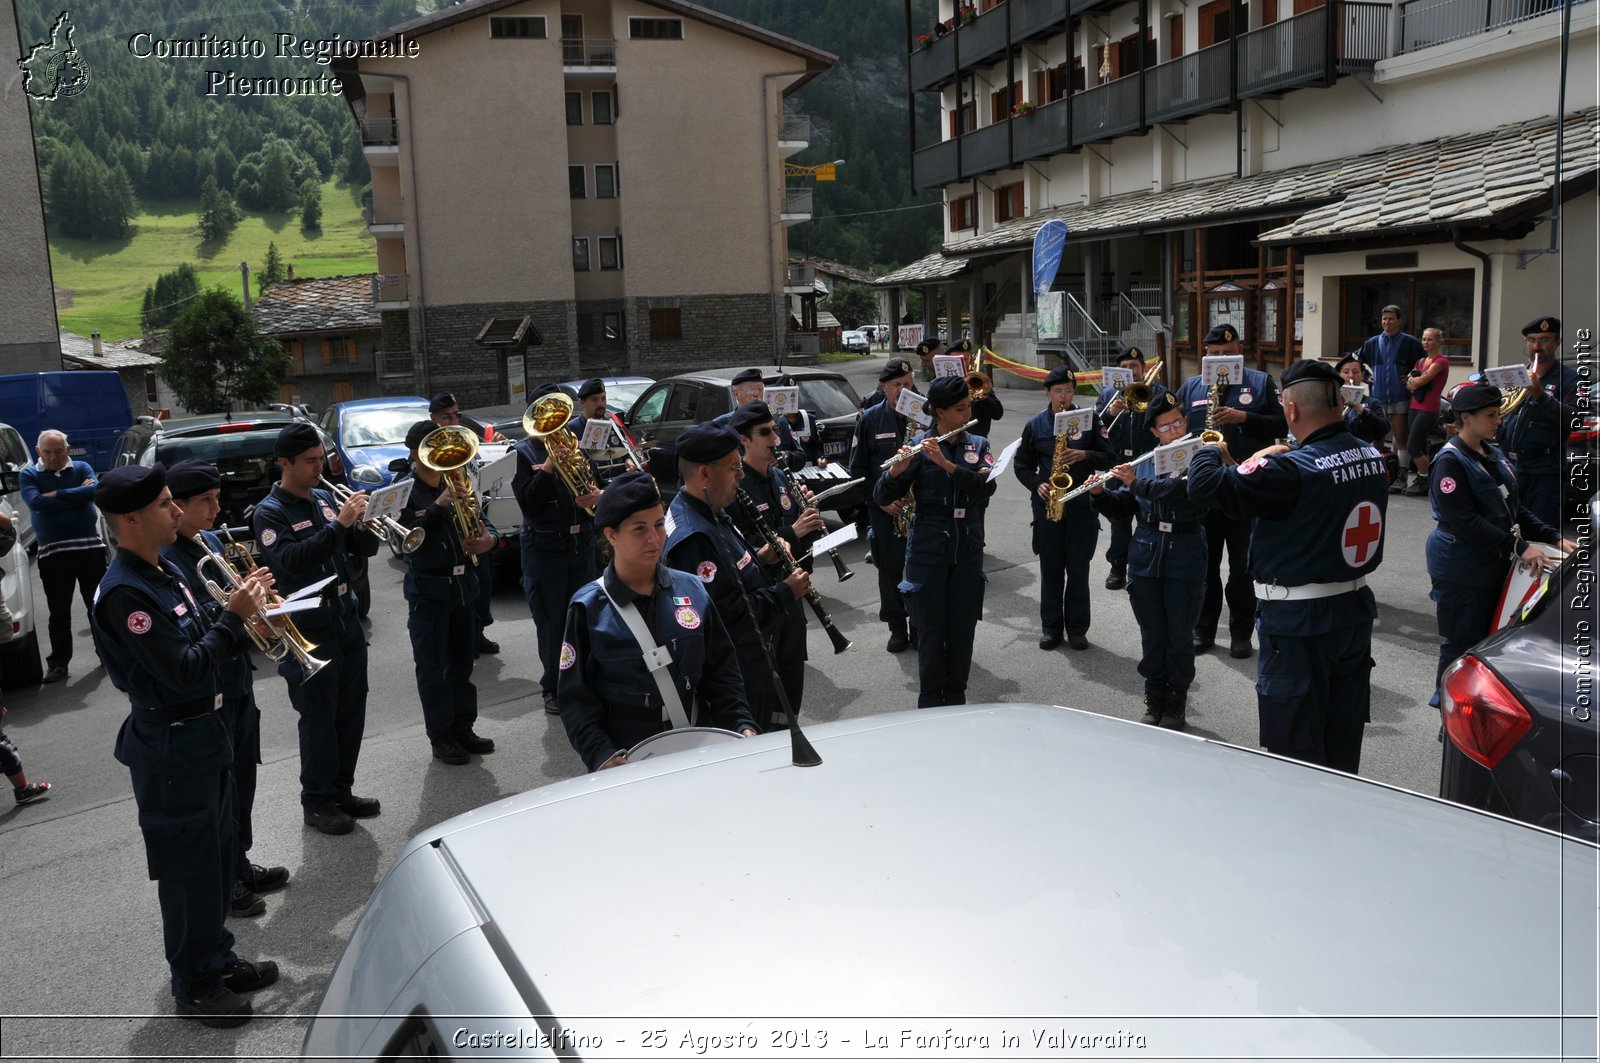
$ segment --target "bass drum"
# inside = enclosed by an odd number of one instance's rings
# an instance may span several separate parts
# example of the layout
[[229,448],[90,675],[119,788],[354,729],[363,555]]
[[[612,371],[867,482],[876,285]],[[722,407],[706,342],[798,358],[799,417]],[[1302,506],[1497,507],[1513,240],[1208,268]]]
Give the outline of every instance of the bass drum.
[[742,735],[732,731],[720,728],[691,726],[664,731],[641,741],[625,753],[627,760],[633,762],[671,753],[720,744],[727,741],[742,739]]

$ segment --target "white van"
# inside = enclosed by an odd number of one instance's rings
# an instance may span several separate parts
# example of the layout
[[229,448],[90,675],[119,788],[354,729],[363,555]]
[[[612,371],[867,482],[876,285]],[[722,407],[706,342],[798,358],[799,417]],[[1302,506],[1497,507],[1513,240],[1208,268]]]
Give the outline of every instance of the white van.
[[21,522],[10,497],[17,472],[3,472],[7,490],[0,498],[0,513],[10,518],[19,535],[19,540],[0,556],[0,598],[10,615],[0,614],[0,687],[6,690],[34,688],[40,684],[43,674],[35,623],[31,560],[20,540]]

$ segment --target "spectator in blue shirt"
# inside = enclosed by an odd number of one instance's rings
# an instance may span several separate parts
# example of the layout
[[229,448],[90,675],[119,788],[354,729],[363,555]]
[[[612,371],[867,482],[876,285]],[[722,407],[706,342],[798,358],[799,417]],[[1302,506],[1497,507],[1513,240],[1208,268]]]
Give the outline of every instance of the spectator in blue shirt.
[[1400,307],[1391,304],[1382,308],[1380,314],[1381,332],[1365,341],[1358,352],[1358,358],[1372,373],[1370,401],[1388,415],[1400,471],[1403,476],[1410,466],[1411,458],[1407,445],[1407,426],[1411,400],[1411,395],[1405,384],[1409,371],[1426,353],[1418,337],[1401,331]]
[[38,547],[38,569],[47,600],[50,646],[43,683],[52,683],[66,678],[72,654],[72,594],[76,586],[87,610],[92,610],[94,593],[107,568],[106,546],[100,538],[93,496],[97,482],[90,464],[70,459],[66,434],[50,428],[40,432],[36,446],[39,461],[21,470],[21,496],[30,510]]

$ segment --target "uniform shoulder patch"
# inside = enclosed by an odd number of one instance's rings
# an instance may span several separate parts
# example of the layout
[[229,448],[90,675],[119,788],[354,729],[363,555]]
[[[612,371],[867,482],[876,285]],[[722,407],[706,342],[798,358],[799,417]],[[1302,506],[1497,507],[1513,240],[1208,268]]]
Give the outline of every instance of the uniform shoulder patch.
[[676,609],[675,616],[678,623],[682,628],[689,630],[697,629],[701,624],[701,615],[691,606],[685,605]]
[[564,671],[571,669],[576,662],[576,653],[575,648],[570,642],[563,642],[561,647],[558,664],[559,670]]
[[277,540],[278,536],[276,531],[271,528],[265,528],[260,534],[259,539],[262,545],[267,546],[273,545]]
[[128,630],[137,635],[147,634],[152,628],[152,619],[147,612],[140,610],[129,614],[126,623]]
[[704,584],[708,584],[714,581],[717,571],[717,567],[715,563],[709,560],[701,563],[696,570],[696,574]]
[[1252,457],[1239,465],[1238,470],[1241,475],[1249,475],[1261,468],[1265,463],[1263,459],[1256,457]]
[[1456,490],[1457,482],[1452,476],[1443,476],[1439,482],[1439,489],[1442,494],[1451,494]]

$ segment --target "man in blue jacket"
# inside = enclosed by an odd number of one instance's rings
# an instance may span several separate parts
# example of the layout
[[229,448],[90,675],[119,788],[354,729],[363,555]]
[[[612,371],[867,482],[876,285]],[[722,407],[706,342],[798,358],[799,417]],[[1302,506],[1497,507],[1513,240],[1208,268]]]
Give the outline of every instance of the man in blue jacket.
[[1410,466],[1410,455],[1406,446],[1407,424],[1411,396],[1404,383],[1411,369],[1426,353],[1417,337],[1400,330],[1400,307],[1388,304],[1380,311],[1381,333],[1365,341],[1357,353],[1361,361],[1372,372],[1371,401],[1382,408],[1389,418],[1399,470],[1402,478]]
[[92,611],[94,592],[107,569],[106,548],[99,535],[93,497],[97,482],[90,464],[70,459],[67,437],[60,431],[48,428],[40,433],[36,445],[39,461],[22,469],[20,480],[22,498],[31,511],[38,547],[38,568],[48,604],[50,646],[43,683],[52,683],[66,678],[72,654],[72,594],[76,587],[88,611]]

